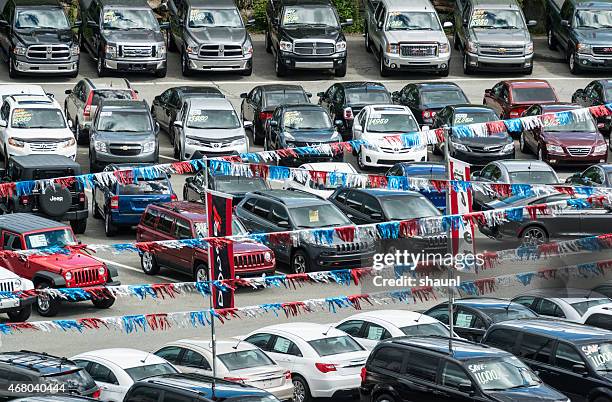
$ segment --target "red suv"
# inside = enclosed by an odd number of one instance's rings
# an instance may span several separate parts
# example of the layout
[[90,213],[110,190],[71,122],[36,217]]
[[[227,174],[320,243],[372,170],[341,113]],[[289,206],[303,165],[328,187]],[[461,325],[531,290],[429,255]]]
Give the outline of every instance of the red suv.
[[[199,238],[208,236],[205,206],[200,203],[180,201],[159,204],[149,205],[142,217],[137,229],[137,241],[142,242]],[[208,259],[208,249],[185,247],[178,249],[165,248],[159,251],[148,251],[141,254],[141,267],[146,274],[153,275],[157,274],[162,266],[189,274],[197,281],[207,281],[209,276]],[[269,275],[275,273],[275,256],[271,249],[262,244],[247,242],[234,242],[233,250],[234,256],[235,275],[240,277],[249,276]],[[247,234],[246,230],[238,220],[234,219],[232,223],[233,235]]]
[[490,89],[486,89],[484,97],[483,104],[492,107],[502,119],[518,118],[526,109],[535,104],[540,104],[557,103],[559,100],[555,91],[548,81],[536,79],[526,79],[524,80],[508,80],[502,81],[496,84]]
[[[19,254],[13,253],[0,253],[0,264],[16,274],[33,282],[36,288],[77,288],[99,287],[105,285],[113,286],[120,285],[119,281],[114,280],[117,275],[115,270],[111,270],[103,263],[99,261],[77,247],[65,248],[67,246],[77,246],[78,244],[70,226],[32,214],[22,213],[0,215],[0,230],[2,237],[2,251],[10,251],[44,249],[55,247],[64,247],[65,253],[50,255],[31,255],[26,258]],[[47,317],[57,315],[61,303],[60,299],[39,295],[37,299],[37,308],[40,315]],[[92,300],[95,307],[100,308],[108,308],[114,304],[114,298]]]

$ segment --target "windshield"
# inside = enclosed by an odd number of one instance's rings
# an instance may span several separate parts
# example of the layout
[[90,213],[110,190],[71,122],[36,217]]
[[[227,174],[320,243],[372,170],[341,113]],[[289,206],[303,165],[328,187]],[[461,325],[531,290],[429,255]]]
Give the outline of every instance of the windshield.
[[61,111],[58,109],[30,109],[18,108],[13,111],[11,122],[11,127],[15,128],[36,129],[34,128],[47,129],[58,129],[67,127]]
[[268,189],[268,187],[265,180],[261,178],[241,178],[234,179],[223,179],[215,178],[215,190],[227,193],[245,193],[255,191]]
[[421,196],[404,196],[400,197],[381,198],[382,207],[388,220],[403,220],[440,215],[440,211],[431,204],[428,200]]
[[165,178],[159,178],[151,180],[145,180],[139,179],[137,183],[123,184],[119,184],[118,194],[125,195],[134,195],[157,194],[162,194],[166,195],[171,193],[170,185],[169,181]]
[[62,373],[58,375],[41,376],[41,382],[47,385],[58,386],[65,388],[64,392],[68,393],[72,390],[76,390],[83,391],[92,389],[96,387],[96,383],[88,373],[83,369],[67,373]]
[[430,323],[428,324],[420,324],[408,326],[400,328],[403,333],[408,336],[429,336],[433,335],[446,336],[450,336],[450,332],[444,324],[440,323]]
[[486,308],[481,310],[490,317],[493,322],[499,322],[518,319],[529,318],[534,318],[539,316],[527,307],[512,304],[507,307],[493,308]]
[[352,88],[347,88],[345,91],[347,104],[356,105],[383,104],[388,104],[392,103],[391,98],[389,94],[386,90],[378,89]]
[[292,219],[297,227],[302,228],[313,228],[333,226],[337,226],[350,225],[351,223],[348,218],[332,205],[325,204],[323,205],[319,205],[307,207],[290,208],[289,211]]
[[274,362],[260,350],[256,349],[252,349],[250,350],[243,350],[230,353],[220,354],[218,357],[229,371],[247,369],[255,367],[268,366],[274,365]]
[[465,103],[470,103],[462,91],[458,90],[441,90],[439,91],[425,91],[421,93],[421,102],[424,107],[428,107],[437,106],[442,107],[442,106]]
[[549,171],[521,171],[509,172],[510,183],[517,183],[540,184],[554,184],[558,183],[558,179],[554,173]]
[[37,249],[51,247],[64,247],[68,245],[76,245],[77,242],[72,232],[68,229],[59,229],[45,232],[30,234],[25,236],[26,245],[26,249]]
[[192,28],[209,27],[213,26],[222,27],[240,28],[243,26],[241,17],[237,9],[204,9],[192,8],[190,12],[188,25]]
[[371,133],[407,132],[419,132],[419,125],[411,114],[404,114],[394,113],[390,114],[380,113],[371,113],[367,123],[367,131]]
[[66,30],[71,28],[65,15],[62,9],[58,8],[31,8],[33,9],[22,10],[18,9],[16,12],[15,23],[15,28],[27,30],[30,29],[51,29]]
[[266,105],[270,107],[273,106],[277,106],[283,104],[290,104],[309,103],[308,97],[302,92],[295,91],[291,92],[292,91],[286,92],[266,92],[265,97]]
[[168,363],[160,363],[151,365],[139,366],[125,369],[126,373],[135,381],[154,376],[175,373],[179,372],[172,366]]
[[122,90],[107,89],[103,90],[98,90],[94,91],[94,94],[92,98],[92,105],[97,105],[103,99],[129,100],[134,99],[131,90]]
[[546,114],[541,118],[545,133],[546,132],[596,132],[597,130],[595,123],[592,118],[587,118],[586,120],[580,121],[576,119],[569,119],[569,121],[564,121],[562,125],[555,114]]
[[285,112],[283,116],[283,123],[285,128],[294,130],[301,129],[329,129],[333,126],[327,113],[322,110],[314,109],[312,110],[294,110]]
[[581,346],[581,349],[587,358],[588,361],[592,368],[600,372],[612,372],[612,342],[607,342],[603,343],[593,344]]
[[612,300],[607,298],[603,298],[601,299],[591,299],[580,302],[570,303],[571,305],[581,316],[585,314],[588,309],[592,307],[604,304],[612,303]]
[[286,7],[283,15],[282,24],[284,26],[310,25],[315,26],[324,26],[339,27],[339,22],[335,11],[332,7],[324,6],[316,6],[314,7]]
[[236,129],[241,127],[241,125],[236,114],[233,110],[210,110],[190,108],[188,117],[187,118],[187,128],[204,129]]
[[534,88],[512,88],[512,98],[515,103],[526,103],[549,102],[553,102],[557,101],[556,96],[552,88],[546,87],[538,87]]
[[577,28],[586,29],[591,29],[612,28],[612,10],[607,10],[600,9],[596,10],[577,10],[575,17],[575,24]]
[[497,29],[525,29],[524,21],[520,11],[516,10],[507,10],[477,9],[474,10],[470,24],[470,28]]
[[[208,237],[208,231],[206,222],[194,222],[194,226],[196,233],[197,238],[204,238]],[[236,219],[232,219],[232,235],[245,235],[248,233],[244,226]]]
[[328,356],[365,350],[354,340],[348,336],[344,335],[344,336],[331,337],[309,341],[310,346],[321,356]]
[[112,132],[142,132],[151,131],[151,123],[148,114],[143,112],[114,110],[112,111],[104,111],[100,112],[97,127],[97,131]]
[[425,30],[440,31],[441,27],[436,14],[431,12],[391,12],[388,17],[387,26],[387,30],[391,31],[396,30]]
[[517,358],[513,356],[509,356],[501,358],[494,358],[483,360],[467,360],[464,364],[472,374],[481,388],[486,391],[501,391],[516,388],[528,387],[537,385],[541,382],[533,371]]
[[152,10],[140,9],[113,8],[104,10],[103,19],[103,29],[108,30],[131,30],[135,29],[159,31],[159,25]]
[[458,126],[480,123],[484,123],[499,120],[498,116],[492,111],[484,111],[482,112],[461,112],[455,113],[453,121],[453,125]]

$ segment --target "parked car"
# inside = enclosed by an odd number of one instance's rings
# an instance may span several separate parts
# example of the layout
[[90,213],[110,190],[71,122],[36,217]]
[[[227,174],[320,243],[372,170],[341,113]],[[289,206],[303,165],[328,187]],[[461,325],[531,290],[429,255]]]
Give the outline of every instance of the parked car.
[[[271,119],[268,124],[264,144],[264,149],[269,151],[274,150],[337,143],[343,139],[337,130],[340,125],[339,121],[333,122],[325,109],[318,105],[308,104],[297,104],[295,105],[282,105],[276,108]],[[279,159],[279,164],[292,166],[306,162],[318,162],[341,161],[344,155],[341,151],[338,155],[316,154],[293,156],[284,156]]]
[[291,370],[294,387],[294,401],[310,402],[315,398],[325,397],[334,399],[355,393],[359,385],[359,374],[366,361],[369,351],[365,350],[358,342],[344,332],[327,325],[299,322],[293,322],[266,326],[254,331],[247,335],[244,340],[262,349],[282,366]]
[[[17,395],[25,398],[38,396],[42,393],[39,389],[57,388],[62,400],[71,400],[69,395],[78,396],[88,396],[97,399],[100,395],[100,389],[88,373],[73,362],[63,357],[59,357],[43,353],[22,350],[20,351],[0,352],[0,375],[4,383],[0,390],[0,398],[13,399],[16,395],[8,389],[9,383],[15,385],[20,384],[25,390]],[[16,379],[9,382],[12,377]]]
[[[155,177],[140,178],[132,183],[122,183],[118,181],[110,183],[95,179],[92,191],[92,211],[94,218],[104,219],[104,230],[107,237],[113,237],[121,227],[126,229],[137,225],[147,206],[154,203],[177,201],[177,196],[173,191],[169,176],[162,172]],[[137,168],[146,168],[149,164],[110,164],[103,170],[107,172],[114,172],[119,170]]]
[[364,107],[355,117],[352,129],[352,140],[362,140],[366,143],[361,146],[357,154],[357,163],[361,170],[371,167],[388,167],[400,161],[427,161],[427,144],[411,147],[406,147],[401,143],[389,141],[384,137],[420,131],[419,126],[410,109],[404,106],[396,105],[374,105]]
[[[116,270],[105,265],[81,249],[65,249],[63,254],[43,255],[32,254],[26,260],[17,255],[4,254],[0,256],[0,266],[5,267],[19,276],[32,281],[36,288],[82,288],[120,285]],[[77,240],[69,226],[35,215],[23,213],[0,215],[0,230],[2,234],[2,250],[6,251],[43,249],[53,247],[63,247],[77,244]],[[62,302],[59,298],[50,297],[45,294],[39,294],[37,298],[37,309],[39,314],[46,317],[57,315]],[[94,307],[105,309],[110,308],[116,299],[112,298],[102,299],[92,299]]]
[[250,92],[241,93],[240,97],[242,98],[241,107],[241,117],[243,122],[251,122],[253,139],[254,143],[258,145],[263,145],[265,136],[266,125],[272,117],[275,108],[281,105],[288,105],[309,103],[312,94],[305,91],[301,85],[275,84],[267,84],[254,87]]
[[[43,188],[33,188],[30,194],[15,194],[0,199],[0,212],[5,213],[32,213],[50,218],[57,221],[69,221],[73,231],[78,234],[83,234],[87,228],[88,208],[88,203],[84,185],[77,180],[65,187],[57,184]],[[4,174],[4,179],[15,182],[25,180],[43,180],[78,175],[82,173],[80,165],[71,159],[60,155],[31,155],[27,156],[16,156],[9,159],[8,168]]]
[[612,306],[608,304],[603,304],[605,305],[600,305],[589,308],[583,316],[581,323],[586,324],[584,325],[592,326],[612,331]]
[[122,402],[129,388],[136,382],[148,377],[173,373],[178,373],[177,369],[164,359],[153,354],[135,349],[121,348],[94,350],[76,355],[71,358],[74,363],[85,370],[93,379],[100,390],[99,400],[106,402]]
[[49,394],[39,395],[28,397],[13,399],[11,400],[18,402],[92,402],[96,400],[89,397],[84,397],[67,395]]
[[412,72],[434,72],[444,77],[448,76],[451,52],[450,45],[444,30],[453,26],[452,22],[447,21],[442,24],[434,7],[429,0],[416,0],[409,3],[399,0],[367,0],[365,7],[365,47],[368,52],[373,52],[378,58],[380,75],[384,77],[395,71]]
[[[208,176],[208,189],[213,190],[231,195],[233,205],[239,204],[248,192],[271,189],[268,181],[259,177],[249,177],[225,175],[215,173]],[[205,202],[206,187],[205,178],[205,171],[201,170],[195,176],[186,178],[183,190],[183,199],[187,201]]]
[[[571,74],[579,74],[585,71],[610,71],[612,65],[610,62],[612,38],[609,33],[605,32],[609,26],[609,21],[612,16],[612,3],[600,0],[585,2],[578,0],[547,0],[545,13],[549,48],[554,49],[559,48],[560,53],[567,57],[569,67]],[[592,30],[597,30],[598,35],[591,35]]]
[[[248,193],[245,198],[235,209],[236,215],[250,231],[258,233],[266,233],[283,232],[302,229],[310,229],[349,226],[354,224],[335,206],[329,201],[306,192],[286,190],[268,190]],[[291,271],[295,273],[304,273],[322,269],[352,268],[369,266],[375,251],[375,245],[373,239],[364,234],[361,239],[350,242],[346,242],[334,237],[332,244],[321,244],[308,237],[302,239],[297,247],[290,241],[275,243],[272,247],[279,262],[289,264]]]
[[393,102],[409,107],[411,111],[421,127],[428,127],[432,125],[435,115],[446,106],[458,104],[469,104],[470,102],[467,96],[457,84],[450,82],[426,82],[422,83],[414,83],[408,84],[398,91],[392,92]]
[[531,20],[527,22],[519,4],[514,0],[461,0],[455,7],[454,17],[456,27],[454,37],[454,48],[463,50],[463,73],[469,74],[479,71],[518,71],[529,75],[532,73],[534,48],[528,28],[537,25],[537,21]]
[[282,188],[304,191],[326,199],[334,192],[336,188],[340,187],[342,181],[338,178],[335,185],[330,182],[329,178],[330,174],[338,173],[343,174],[347,174],[349,178],[351,174],[358,174],[354,167],[350,163],[342,162],[322,162],[318,163],[303,164],[299,168],[309,171],[328,172],[326,181],[313,179],[312,174],[294,175],[293,179],[285,181]]
[[476,402],[493,401],[518,401],[533,402],[538,401],[561,402],[570,402],[567,398],[550,386],[541,383],[537,375],[512,354],[502,350],[463,340],[443,337],[400,337],[381,342],[372,352],[362,372],[362,381],[360,389],[361,402],[448,401]]
[[[294,389],[291,379],[291,371],[282,367],[268,356],[258,347],[242,340],[216,340],[216,375],[227,380],[263,389],[282,401],[292,401]],[[168,360],[184,373],[195,373],[207,375],[211,375],[213,358],[211,342],[209,339],[197,338],[183,339],[170,342],[155,352],[156,355]]]
[[[23,322],[27,321],[31,314],[32,306],[36,301],[36,295],[26,296],[21,296],[14,299],[4,299],[0,301],[0,314],[7,313],[10,322]],[[28,291],[34,289],[33,282],[19,276],[7,269],[0,267],[0,292],[9,292]]]
[[297,0],[268,0],[266,4],[266,22],[265,43],[266,51],[273,54],[276,75],[281,78],[294,69],[333,70],[336,77],[345,77],[347,67],[347,48],[346,39],[342,31],[343,27],[352,25],[353,19],[348,19],[341,22],[337,11],[331,0],[310,0],[304,3]]
[[547,288],[545,289],[536,289],[525,292],[513,298],[512,301],[523,305],[531,309],[537,313],[542,317],[546,317],[565,320],[578,323],[583,323],[583,317],[590,308],[605,305],[612,308],[612,299],[602,295],[598,295],[589,290],[574,289],[568,288]]
[[40,85],[26,84],[6,84],[1,86],[0,87],[0,102],[4,102],[7,97],[19,95],[31,95],[50,96],[54,96],[51,94],[46,92]]
[[609,280],[599,284],[592,289],[593,294],[600,294],[610,298],[612,298],[612,280]]
[[165,35],[161,30],[169,28],[169,23],[165,22],[159,24],[151,8],[145,0],[91,0],[88,6],[83,5],[84,0],[80,0],[82,17],[84,21],[81,31],[82,44],[84,48],[96,62],[96,68],[99,78],[114,72],[149,72],[160,78],[166,77],[167,69],[167,52],[165,40]]
[[514,354],[532,369],[538,372],[540,377],[546,384],[559,390],[574,401],[601,402],[610,400],[612,385],[610,374],[612,370],[612,362],[608,358],[612,353],[612,331],[561,321],[539,319],[541,320],[515,320],[498,323],[490,327],[483,340],[484,344],[508,351]]
[[519,118],[525,110],[535,104],[547,104],[560,102],[555,91],[548,81],[537,79],[524,79],[522,80],[509,80],[501,81],[496,84],[490,89],[486,89],[482,104],[492,107],[501,119]]
[[[552,167],[545,162],[541,161],[527,160],[505,160],[501,161],[495,161],[488,164],[481,170],[476,170],[471,173],[471,180],[483,182],[487,184],[503,183],[510,184],[530,184],[534,185],[541,184],[561,184],[557,174]],[[486,193],[478,189],[474,188],[472,193],[473,195],[473,204],[475,209],[489,209],[488,204],[503,197],[497,192]]]
[[590,167],[581,172],[578,172],[570,176],[566,179],[566,183],[575,185],[599,187],[612,187],[612,164],[603,163],[597,164]]
[[76,140],[80,144],[86,144],[89,139],[89,132],[91,125],[92,119],[100,102],[105,99],[113,99],[124,100],[137,99],[137,91],[132,88],[130,82],[126,79],[95,79],[85,78],[76,83],[73,89],[68,89],[64,92],[67,96],[64,102],[64,110],[67,120],[72,122],[72,126]]
[[448,328],[439,321],[424,314],[411,311],[401,310],[377,310],[355,314],[344,319],[333,326],[338,329],[343,331],[355,338],[365,349],[372,350],[379,342],[393,337],[410,336],[450,336],[450,332]]
[[76,158],[77,146],[74,136],[71,130],[71,123],[65,117],[58,102],[48,95],[16,95],[5,98],[0,111],[0,136],[2,141],[1,150],[4,160],[4,166],[7,167],[11,156],[39,154],[51,154],[67,156],[73,160]]
[[538,116],[542,126],[522,130],[519,141],[521,152],[525,153],[532,152],[537,155],[538,159],[555,165],[568,164],[585,164],[602,163],[607,161],[608,146],[604,138],[597,128],[597,124],[590,114],[585,115],[585,120],[571,119],[569,123],[560,125],[555,113],[572,111],[581,107],[574,104],[560,103],[559,104],[535,105],[525,111],[522,116]]
[[228,402],[279,402],[277,398],[266,391],[258,388],[239,383],[197,374],[184,374],[180,373],[149,377],[137,382],[127,392],[124,402],[140,402],[153,400],[160,402],[190,401],[197,402],[215,402],[219,401]]
[[247,153],[249,148],[247,135],[245,130],[251,127],[250,122],[242,123],[239,119],[230,101],[225,98],[214,98],[200,99],[193,98],[185,100],[180,114],[172,124],[169,133],[173,140],[174,157],[182,161],[193,159],[199,159],[205,156],[211,157]]
[[[492,324],[509,320],[520,319],[528,319],[537,318],[538,315],[530,309],[520,304],[503,299],[484,297],[475,297],[455,300],[453,316],[454,331],[461,336],[467,339],[480,342],[486,331]],[[449,326],[449,311],[448,302],[443,302],[425,311],[425,314],[437,319],[443,323]]]
[[[499,120],[498,116],[493,109],[487,106],[467,105],[447,106],[436,114],[432,128],[448,128],[448,151],[450,156],[474,165],[485,165],[493,160],[511,159],[515,158],[514,140],[506,132],[501,132],[482,137],[466,137],[457,134],[456,127],[465,125],[490,122]],[[443,154],[444,142],[439,142],[433,146],[434,153]]]
[[239,11],[234,2],[230,0],[219,0],[213,3],[200,0],[170,0],[168,4],[170,19],[170,27],[169,46],[179,51],[181,60],[182,75],[187,76],[200,71],[237,71],[246,76],[250,76],[252,72],[253,45],[247,28],[256,21],[251,19],[245,25]]
[[336,83],[329,87],[326,91],[317,93],[318,98],[318,104],[326,109],[334,122],[341,121],[340,132],[345,140],[350,138],[354,117],[367,105],[392,103],[390,94],[383,84],[375,82],[357,81],[353,82],[344,82]]
[[[395,165],[388,170],[386,174],[387,177],[392,176],[400,177],[405,176],[409,178],[422,178],[432,180],[447,180],[448,176],[446,172],[446,165],[441,162],[403,162]],[[446,191],[444,190],[438,191],[434,189],[429,190],[421,190],[420,193],[426,197],[431,203],[443,213],[446,211]]]
[[[142,216],[141,221],[137,228],[137,241],[153,241],[190,239],[208,237],[206,208],[202,203],[182,202],[172,202],[160,204],[149,205]],[[141,267],[146,275],[157,275],[162,267],[173,269],[193,276],[194,280],[200,282],[208,280],[209,276],[208,257],[208,251],[207,247],[187,247],[179,249],[167,249],[156,251],[147,251],[141,254]],[[249,242],[233,242],[234,269],[236,277],[253,276],[259,276],[263,274],[274,274],[276,263],[274,253],[267,247],[261,244]],[[237,220],[232,220],[232,230],[234,235],[242,235],[247,233],[243,225]]]
[[78,75],[80,50],[78,37],[72,30],[81,26],[81,21],[76,21],[72,26],[65,13],[61,3],[57,0],[41,0],[34,2],[26,0],[7,0],[3,5],[2,14],[3,28],[0,32],[0,46],[6,58],[10,78],[15,78],[22,74],[56,74],[67,75],[73,78]]
[[[612,80],[602,79],[592,81],[583,89],[577,89],[572,95],[572,102],[580,105],[584,107],[588,107],[604,105],[612,102]],[[610,135],[612,128],[612,117],[608,116],[597,117],[597,126],[600,132],[605,135]]]
[[159,152],[159,125],[153,120],[146,101],[134,100],[105,100],[97,108],[90,130],[89,158],[90,170],[94,172],[99,172],[107,165],[113,163],[157,163]]
[[[178,114],[187,99],[194,98],[223,98],[225,97],[217,87],[211,86],[181,86],[179,87],[172,87],[166,90],[154,98],[151,108],[151,113],[156,122],[169,134],[171,126],[177,119]],[[173,136],[169,135],[170,141],[172,145]]]

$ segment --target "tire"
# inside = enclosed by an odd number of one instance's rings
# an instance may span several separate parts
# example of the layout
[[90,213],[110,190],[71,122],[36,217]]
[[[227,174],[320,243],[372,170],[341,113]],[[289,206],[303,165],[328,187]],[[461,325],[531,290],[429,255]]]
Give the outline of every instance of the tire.
[[19,74],[15,67],[14,63],[14,59],[11,57],[9,57],[8,63],[9,77],[11,78],[15,78],[19,77]]
[[31,314],[32,310],[32,306],[30,305],[20,310],[7,312],[8,318],[9,316],[9,321],[14,322],[24,322],[28,320]]
[[379,65],[379,72],[381,77],[387,77],[390,75],[390,71],[386,65],[385,67],[384,60],[384,54],[382,49],[380,50]]
[[71,78],[75,78],[77,77],[79,73],[79,68],[77,64],[77,69],[74,71],[68,74],[68,77]]
[[75,125],[75,138],[77,142],[77,144],[82,145],[87,143],[88,142],[86,137],[84,133],[81,131],[80,126],[78,120],[76,120]]
[[347,72],[347,68],[346,59],[345,61],[341,67],[335,69],[334,72],[335,77],[345,77]]
[[448,66],[443,70],[438,72],[438,75],[442,77],[448,77],[450,72],[450,66]]
[[304,273],[311,272],[310,262],[310,258],[302,249],[298,249],[292,254],[290,264],[291,271],[294,273]]
[[258,135],[258,131],[255,122],[253,122],[252,132],[254,144],[257,145],[263,145],[265,136]]
[[188,77],[193,75],[193,70],[190,69],[188,62],[188,58],[185,50],[184,49],[181,53],[181,71],[183,76]]
[[141,267],[144,273],[148,275],[154,275],[158,274],[160,270],[160,266],[157,262],[156,257],[151,253],[147,251],[142,253],[141,258]]
[[524,137],[524,133],[521,133],[519,139],[519,148],[522,153],[526,154],[531,153],[530,149],[529,148],[525,142]]
[[572,52],[569,56],[568,61],[569,69],[572,75],[579,75],[582,71],[582,70],[576,60],[575,52]]
[[75,234],[81,234],[85,233],[87,226],[87,219],[85,218],[86,219],[74,220],[70,221],[70,225],[72,229]]
[[278,51],[275,57],[275,70],[277,77],[285,77],[287,74],[287,69],[285,65],[281,64],[279,53]]
[[173,52],[177,51],[177,47],[172,34],[170,32],[168,35],[168,51]]
[[167,74],[167,68],[163,68],[161,69],[155,70],[154,75],[157,78],[165,78]]
[[387,394],[382,394],[374,399],[374,402],[395,402],[395,399]]
[[455,50],[459,50],[460,48],[460,44],[459,39],[457,33],[455,33],[454,36],[453,42],[453,46]]
[[95,200],[95,193],[92,192],[92,199],[93,197],[92,206],[92,213],[94,218],[97,219],[102,219],[103,217],[101,213],[99,211],[99,207],[96,201]]
[[365,46],[366,52],[371,53],[372,53],[371,45],[370,40],[369,33],[366,29],[365,34]]
[[104,219],[105,223],[104,228],[106,237],[112,237],[116,235],[117,229],[115,225],[114,225],[112,221],[112,217],[111,213],[107,211],[104,215]]
[[107,309],[111,307],[114,303],[116,298],[112,297],[111,298],[105,299],[96,299],[92,300],[92,303],[96,308],[101,309]]
[[557,42],[553,32],[552,33],[552,28],[549,27],[547,30],[547,44],[549,49],[551,50],[555,50],[557,47]]
[[543,151],[540,146],[539,148],[538,146],[537,153],[538,160],[543,161],[544,161]]
[[[59,299],[50,297],[47,295],[41,294],[37,296],[36,306],[37,312],[44,317],[52,317],[58,314],[59,309],[61,305],[61,301]],[[36,286],[38,290],[39,289],[50,288],[49,283],[45,282],[41,282]]]
[[523,74],[526,75],[532,75],[533,71],[533,66],[530,66],[530,67],[523,70]]
[[269,35],[269,33],[266,33],[265,36],[265,49],[267,53],[271,54],[272,52],[271,41]]
[[302,376],[298,375],[293,375],[292,380],[294,387],[294,395],[293,402],[311,402],[312,398],[309,387],[306,381]]
[[520,240],[525,244],[541,244],[549,242],[549,236],[547,232],[543,227],[535,225],[527,226],[520,234]]
[[474,69],[469,65],[469,59],[468,54],[464,52],[463,63],[463,71],[465,75],[470,75],[474,73]]
[[98,58],[96,65],[96,68],[98,76],[99,77],[104,77],[108,75],[108,71],[104,65],[104,57],[100,54],[99,53]]
[[241,75],[244,76],[251,76],[252,74],[253,69],[252,67],[252,63],[250,60],[247,64],[247,68],[246,69],[241,71]]
[[208,281],[210,277],[210,273],[209,268],[206,264],[202,263],[197,263],[193,271],[193,277],[194,281],[199,282],[201,282]]

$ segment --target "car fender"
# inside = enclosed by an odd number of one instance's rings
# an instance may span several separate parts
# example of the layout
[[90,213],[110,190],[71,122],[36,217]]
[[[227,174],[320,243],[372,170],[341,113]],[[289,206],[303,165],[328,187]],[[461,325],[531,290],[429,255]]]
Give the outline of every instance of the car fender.
[[42,282],[46,282],[50,283],[52,287],[66,287],[66,282],[64,277],[56,273],[51,272],[47,271],[39,271],[35,273],[31,281],[35,284]]
[[402,397],[400,395],[391,385],[387,384],[376,384],[373,388],[370,394],[372,396],[372,400],[374,400],[376,396],[378,396],[382,394],[388,394],[392,396],[395,400],[402,400]]
[[593,401],[598,397],[605,396],[611,399],[612,399],[612,389],[605,387],[599,387],[592,389],[589,393],[586,400],[590,402]]
[[118,271],[116,267],[111,265],[105,264],[103,265],[105,265],[107,270],[108,270],[109,276],[109,281],[110,279],[111,278],[118,277]]

